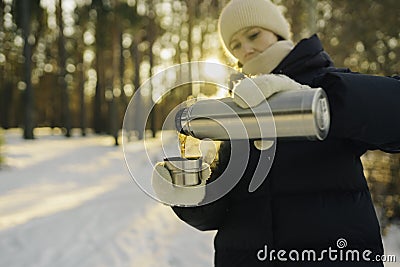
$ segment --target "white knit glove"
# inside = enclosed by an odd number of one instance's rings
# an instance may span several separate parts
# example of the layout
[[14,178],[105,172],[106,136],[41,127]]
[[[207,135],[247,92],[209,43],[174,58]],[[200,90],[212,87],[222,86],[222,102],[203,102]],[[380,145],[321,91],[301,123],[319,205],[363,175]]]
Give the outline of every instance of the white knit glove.
[[208,178],[210,177],[211,173],[210,165],[206,163],[202,163],[201,182],[199,185],[193,186],[188,186],[184,187],[175,185],[172,182],[172,178],[169,171],[165,166],[165,162],[158,162],[155,166],[152,177],[152,186],[155,193],[158,199],[162,202],[168,205],[173,206],[196,206],[204,199],[205,195],[205,185]]
[[234,95],[233,99],[236,104],[242,108],[250,108],[255,107],[274,94],[278,92],[290,90],[305,89],[309,89],[310,87],[306,85],[302,85],[298,83],[290,78],[284,75],[272,74],[265,74],[250,78],[246,78],[240,81],[233,89]]

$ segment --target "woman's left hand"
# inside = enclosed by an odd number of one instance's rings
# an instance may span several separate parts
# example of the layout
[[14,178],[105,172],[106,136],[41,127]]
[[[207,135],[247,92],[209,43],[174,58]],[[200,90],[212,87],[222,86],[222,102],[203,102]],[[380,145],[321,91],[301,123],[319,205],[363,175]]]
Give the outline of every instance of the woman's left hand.
[[270,97],[274,94],[282,91],[302,89],[309,89],[309,86],[300,84],[288,77],[284,75],[272,74],[266,74],[250,78],[246,78],[240,81],[233,89],[234,95],[233,99],[236,104],[242,108],[249,108],[254,107],[258,105]]

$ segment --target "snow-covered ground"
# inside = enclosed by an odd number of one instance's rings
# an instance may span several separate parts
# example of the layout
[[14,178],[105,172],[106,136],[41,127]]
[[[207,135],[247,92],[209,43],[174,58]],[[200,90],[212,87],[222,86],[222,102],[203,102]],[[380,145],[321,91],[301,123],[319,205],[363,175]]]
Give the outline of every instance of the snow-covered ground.
[[[200,267],[213,266],[213,250],[212,245],[214,233],[202,233],[181,222],[169,208],[157,202],[141,191],[131,178],[125,164],[122,148],[113,146],[113,138],[103,136],[73,137],[69,139],[59,135],[49,135],[49,131],[36,132],[37,140],[23,141],[19,130],[5,131],[5,153],[7,166],[0,171],[0,266],[15,267],[69,267],[73,266],[98,267],[104,266],[177,267],[195,266]],[[137,157],[145,157],[146,153],[137,150]],[[152,170],[144,170],[150,175]]]
[[[0,266],[15,267],[72,267],[100,267],[105,266],[156,267],[205,267],[213,265],[213,252],[212,243],[215,232],[200,232],[181,222],[169,208],[157,202],[142,192],[130,176],[124,161],[122,147],[114,147],[112,137],[91,135],[82,138],[77,134],[68,139],[57,134],[51,135],[47,129],[36,132],[37,140],[23,140],[21,131],[17,129],[4,131],[6,144],[3,150],[6,158],[6,167],[0,170]],[[385,238],[386,254],[396,254],[398,263],[400,260],[400,230],[393,226]],[[130,151],[139,160],[146,160],[147,153],[139,147]],[[151,173],[152,169],[143,164],[142,173]],[[397,262],[386,266],[400,266]],[[156,145],[160,140],[151,139]],[[151,153],[162,154],[161,150]],[[153,146],[157,149],[162,146]]]

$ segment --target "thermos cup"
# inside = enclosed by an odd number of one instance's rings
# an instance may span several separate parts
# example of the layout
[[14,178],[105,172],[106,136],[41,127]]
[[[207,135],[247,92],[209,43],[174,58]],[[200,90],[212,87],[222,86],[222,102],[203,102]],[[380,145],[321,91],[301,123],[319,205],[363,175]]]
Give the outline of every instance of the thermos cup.
[[202,158],[193,159],[189,159],[180,157],[173,157],[169,158],[164,158],[165,166],[169,171],[171,175],[173,184],[180,186],[193,186],[201,184],[201,177],[200,179],[202,168]]

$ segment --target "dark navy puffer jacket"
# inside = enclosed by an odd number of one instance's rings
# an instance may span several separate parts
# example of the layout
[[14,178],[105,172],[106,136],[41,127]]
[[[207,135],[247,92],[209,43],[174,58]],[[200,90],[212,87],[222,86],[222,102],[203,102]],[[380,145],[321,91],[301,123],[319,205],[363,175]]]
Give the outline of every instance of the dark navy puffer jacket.
[[[302,40],[296,46],[274,71],[288,76],[300,83],[323,88],[328,96],[331,115],[331,127],[328,137],[323,141],[277,141],[275,158],[267,178],[255,192],[249,193],[248,187],[258,160],[268,160],[260,158],[260,152],[252,146],[250,157],[246,170],[239,182],[228,194],[213,203],[198,207],[173,207],[174,211],[181,219],[199,230],[218,230],[215,239],[215,266],[222,267],[247,266],[382,266],[382,263],[374,261],[376,255],[384,254],[378,221],[364,175],[360,158],[367,150],[380,149],[389,152],[400,152],[400,83],[397,79],[352,73],[348,70],[334,68],[331,59],[323,49],[318,37],[314,35],[310,38]],[[223,171],[230,156],[230,143],[226,142],[221,147],[219,164],[212,177],[215,180]],[[283,251],[279,260],[278,253],[272,254],[272,261],[264,252],[271,256],[271,250]]]

